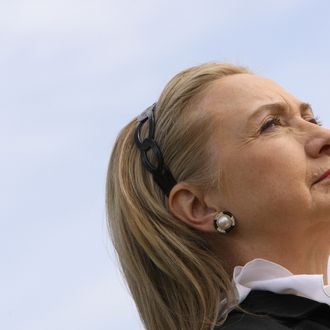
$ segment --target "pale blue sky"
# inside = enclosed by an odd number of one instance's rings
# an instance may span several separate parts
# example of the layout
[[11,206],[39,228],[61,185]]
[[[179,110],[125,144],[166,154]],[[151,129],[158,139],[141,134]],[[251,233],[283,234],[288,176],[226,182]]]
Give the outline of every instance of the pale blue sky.
[[219,0],[191,1],[155,0],[130,1],[96,0],[1,0],[0,5],[0,155],[0,219],[1,223],[0,258],[2,263],[0,291],[0,328],[11,330],[74,330],[143,329],[134,306],[118,273],[115,257],[108,238],[105,223],[104,190],[107,163],[114,140],[123,125],[155,101],[165,84],[175,73],[189,66],[209,61],[224,61],[248,66],[251,70],[275,80],[303,100],[310,102],[325,126],[330,126],[329,102],[330,68],[329,62],[330,2],[326,0],[303,1],[293,0]]

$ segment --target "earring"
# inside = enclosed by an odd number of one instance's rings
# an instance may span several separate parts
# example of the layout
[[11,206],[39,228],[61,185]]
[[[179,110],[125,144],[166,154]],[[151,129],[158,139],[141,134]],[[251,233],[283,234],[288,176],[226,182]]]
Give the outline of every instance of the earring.
[[215,215],[214,222],[215,229],[221,233],[225,234],[232,230],[235,225],[235,219],[233,215],[230,212],[226,211],[222,211],[224,212],[220,212]]

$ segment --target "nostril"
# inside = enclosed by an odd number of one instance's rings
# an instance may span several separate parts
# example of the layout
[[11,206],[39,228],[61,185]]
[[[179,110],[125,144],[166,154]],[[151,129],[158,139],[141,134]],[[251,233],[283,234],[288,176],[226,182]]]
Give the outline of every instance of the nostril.
[[329,155],[330,155],[330,145],[327,144],[323,146],[322,147],[319,152],[320,154],[325,153]]

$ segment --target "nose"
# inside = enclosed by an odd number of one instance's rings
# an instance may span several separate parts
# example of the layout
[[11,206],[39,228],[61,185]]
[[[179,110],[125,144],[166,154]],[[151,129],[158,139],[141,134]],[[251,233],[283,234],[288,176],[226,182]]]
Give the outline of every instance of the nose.
[[330,156],[330,129],[315,125],[312,130],[311,130],[307,141],[305,145],[305,150],[307,155],[313,158],[317,158],[323,156],[321,155],[326,155]]

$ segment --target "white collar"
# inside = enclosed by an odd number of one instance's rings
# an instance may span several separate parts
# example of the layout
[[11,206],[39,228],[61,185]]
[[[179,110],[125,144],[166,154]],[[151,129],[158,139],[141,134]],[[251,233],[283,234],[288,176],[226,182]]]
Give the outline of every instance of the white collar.
[[237,297],[240,304],[247,296],[251,290],[265,290],[282,294],[291,294],[304,297],[323,303],[330,305],[330,285],[324,286],[323,275],[305,275],[307,274],[296,275],[292,274],[289,270],[278,264],[267,260],[258,258],[253,260],[242,266],[236,266],[234,269],[232,282],[237,291]]

